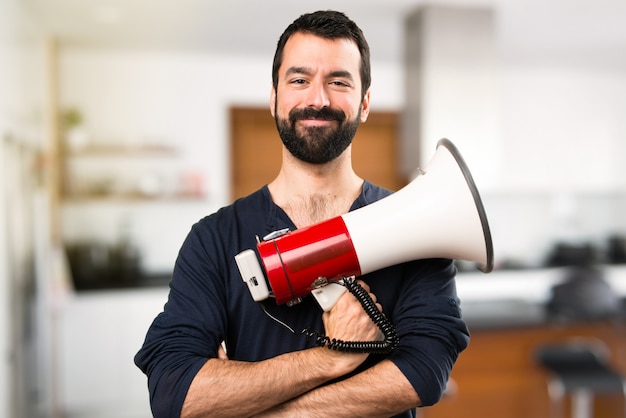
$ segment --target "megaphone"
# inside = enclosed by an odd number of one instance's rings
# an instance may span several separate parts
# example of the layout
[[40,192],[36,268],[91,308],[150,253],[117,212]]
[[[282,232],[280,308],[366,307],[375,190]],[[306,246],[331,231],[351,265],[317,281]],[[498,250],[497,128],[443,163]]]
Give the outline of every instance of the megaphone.
[[369,205],[340,216],[294,231],[282,230],[270,234],[256,245],[263,269],[254,250],[246,250],[234,256],[243,280],[247,285],[254,300],[259,301],[274,297],[277,304],[294,305],[304,297],[312,292],[324,310],[329,310],[344,291],[344,287],[336,284],[346,277],[357,277],[390,266],[418,259],[435,258],[447,258],[475,262],[479,270],[489,274],[493,268],[493,244],[486,214],[481,199],[470,172],[460,153],[451,141],[443,139],[438,142],[435,154],[426,166],[411,183],[389,196]]

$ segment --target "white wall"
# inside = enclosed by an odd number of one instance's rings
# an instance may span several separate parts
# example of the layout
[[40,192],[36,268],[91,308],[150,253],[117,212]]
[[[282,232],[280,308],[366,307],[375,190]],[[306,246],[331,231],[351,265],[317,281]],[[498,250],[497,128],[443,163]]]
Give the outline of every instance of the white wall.
[[623,163],[626,131],[626,69],[614,68],[572,67],[557,63],[546,64],[531,62],[506,67],[503,83],[503,106],[507,111],[504,116],[502,136],[506,138],[504,160],[506,184],[519,189],[528,189],[572,191],[622,191],[626,189],[626,167]]
[[500,154],[501,144],[501,112],[505,111],[501,106],[499,81],[501,76],[496,47],[496,15],[491,9],[432,6],[418,11],[407,30],[411,46],[419,48],[420,60],[419,70],[420,76],[420,105],[414,112],[420,112],[421,122],[419,132],[422,163],[428,161],[440,138],[447,138],[454,142],[471,168],[473,177],[483,189],[500,186],[501,158]]

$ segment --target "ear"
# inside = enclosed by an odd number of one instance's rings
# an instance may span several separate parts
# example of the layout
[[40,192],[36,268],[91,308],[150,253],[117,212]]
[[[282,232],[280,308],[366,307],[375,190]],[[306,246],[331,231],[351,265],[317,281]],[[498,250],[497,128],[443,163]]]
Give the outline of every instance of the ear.
[[368,89],[365,94],[362,101],[361,106],[361,116],[360,120],[362,123],[366,121],[368,117],[370,110],[370,89]]
[[276,91],[274,87],[272,86],[271,90],[270,101],[270,111],[272,116],[275,117],[276,96]]

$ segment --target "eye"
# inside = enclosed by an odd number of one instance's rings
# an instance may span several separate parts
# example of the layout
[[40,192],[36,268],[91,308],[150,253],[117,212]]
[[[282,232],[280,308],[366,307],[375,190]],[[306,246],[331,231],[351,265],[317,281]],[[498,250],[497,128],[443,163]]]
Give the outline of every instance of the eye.
[[306,80],[303,78],[297,78],[290,81],[291,84],[300,85],[306,84]]
[[340,91],[347,91],[351,89],[352,85],[349,81],[338,79],[329,82],[329,86],[334,89]]

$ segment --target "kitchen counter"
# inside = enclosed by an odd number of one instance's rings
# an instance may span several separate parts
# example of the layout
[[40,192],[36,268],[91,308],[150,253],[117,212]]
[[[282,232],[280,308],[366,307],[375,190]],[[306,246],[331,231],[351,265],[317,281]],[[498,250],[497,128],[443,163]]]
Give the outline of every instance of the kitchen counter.
[[544,324],[549,321],[545,308],[543,304],[531,303],[515,299],[503,299],[480,302],[473,301],[461,303],[462,315],[470,330],[485,329],[511,328],[529,326],[534,326]]
[[138,274],[131,277],[114,279],[107,276],[93,277],[88,280],[84,279],[76,279],[73,281],[76,291],[80,292],[103,291],[110,291],[130,289],[136,289],[160,287],[167,288],[171,279],[171,274],[165,273],[153,273],[151,274]]
[[[486,274],[479,272],[462,272],[457,277],[457,292],[461,301],[462,314],[471,329],[507,328],[545,324],[551,321],[546,311],[546,306],[550,299],[552,286],[564,282],[566,269],[561,268],[551,269],[501,270]],[[618,316],[626,320],[626,265],[606,266],[602,269],[607,281],[613,290],[622,300],[622,309]]]

